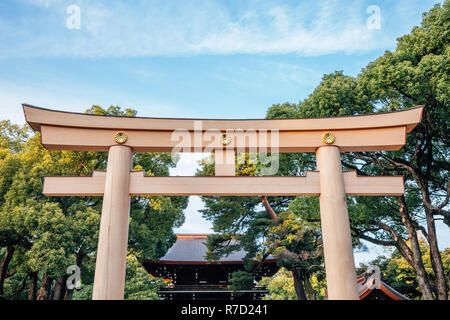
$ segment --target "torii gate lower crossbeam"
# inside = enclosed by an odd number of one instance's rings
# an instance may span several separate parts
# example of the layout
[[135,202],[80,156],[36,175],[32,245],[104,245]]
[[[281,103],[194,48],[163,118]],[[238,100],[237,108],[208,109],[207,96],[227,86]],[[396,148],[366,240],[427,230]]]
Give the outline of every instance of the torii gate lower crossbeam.
[[[92,177],[45,177],[43,193],[49,196],[71,196],[82,195],[103,196],[103,204],[94,285],[93,299],[123,299],[129,222],[130,196],[143,195],[319,195],[326,273],[329,299],[359,299],[346,200],[346,195],[400,195],[404,193],[403,177],[358,177],[355,172],[342,172],[340,152],[360,151],[399,150],[405,142],[406,136],[421,120],[422,107],[391,113],[363,116],[313,119],[257,120],[202,120],[204,125],[200,130],[196,119],[129,118],[97,116],[56,111],[23,105],[27,121],[34,130],[41,132],[42,145],[50,149],[109,151],[106,173],[94,172]],[[132,153],[137,151],[166,152],[177,146],[179,152],[205,151],[205,147],[196,145],[196,141],[205,141],[214,138],[209,150],[215,153],[216,163],[216,177],[144,177],[143,172],[131,172]],[[303,177],[235,177],[235,152],[266,152],[268,147],[277,147],[276,152],[316,152],[318,172],[309,172]],[[194,134],[180,143],[173,142],[173,131],[179,132],[179,128],[185,128],[183,134]],[[233,161],[218,162],[224,156]],[[249,145],[249,141],[256,141],[256,145]],[[272,130],[268,139],[266,132]],[[78,134],[83,140],[76,139]]]

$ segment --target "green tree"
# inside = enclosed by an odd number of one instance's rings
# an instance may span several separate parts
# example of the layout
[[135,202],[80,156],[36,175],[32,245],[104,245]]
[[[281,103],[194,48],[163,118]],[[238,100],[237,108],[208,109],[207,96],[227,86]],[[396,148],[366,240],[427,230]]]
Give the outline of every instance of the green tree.
[[[208,236],[207,241],[208,252],[206,258],[209,260],[217,260],[235,251],[243,250],[247,253],[243,260],[244,270],[232,274],[230,281],[235,290],[246,288],[247,281],[242,280],[254,279],[253,274],[262,266],[261,264],[269,255],[270,248],[262,241],[265,237],[269,227],[274,223],[262,206],[260,197],[201,197],[205,204],[205,209],[201,210],[203,217],[212,222],[215,234]],[[241,159],[236,159],[237,165],[237,175],[244,176],[254,176],[260,174],[261,166],[260,162],[253,164],[250,160],[249,154],[240,154]],[[201,166],[196,175],[205,176],[209,176],[214,175],[214,162],[210,159],[205,159],[201,162]],[[286,202],[284,198],[280,197],[271,197],[269,200],[273,206],[282,207],[286,207]]]
[[267,246],[272,249],[272,254],[277,260],[278,265],[292,272],[296,294],[299,300],[316,299],[316,293],[311,284],[311,280],[312,276],[324,277],[322,262],[323,258],[322,239],[320,231],[320,224],[303,221],[291,211],[286,211],[279,214],[279,223],[269,228],[267,235]]
[[271,277],[263,277],[261,281],[257,284],[264,287],[268,290],[268,295],[263,298],[263,300],[296,300],[298,299],[294,285],[294,280],[291,272],[286,270],[285,268],[281,268],[276,274]]
[[[72,297],[73,291],[66,288],[66,270],[69,265],[77,265],[81,268],[82,282],[88,287],[93,281],[101,208],[101,197],[46,197],[41,193],[43,176],[82,176],[91,175],[92,171],[106,169],[107,154],[100,152],[49,151],[43,148],[38,134],[32,135],[28,129],[23,129],[2,121],[0,159],[0,297],[11,299],[68,299]],[[187,197],[132,197],[129,237],[129,253],[140,260],[146,258],[159,259],[175,241],[173,227],[179,226],[184,222],[183,210],[187,205]],[[175,165],[170,154],[164,153],[136,153],[133,157],[133,165],[135,169],[144,170],[147,175],[168,175],[170,167]],[[98,106],[94,106],[86,112],[100,115],[135,116],[137,111],[129,109],[123,111],[118,107],[111,107],[105,110]],[[138,297],[136,291],[133,296]]]
[[[424,105],[422,121],[408,137],[406,146],[398,152],[380,152],[371,154],[363,153],[353,155],[369,170],[377,170],[386,174],[395,173],[404,175],[406,188],[416,194],[421,203],[419,212],[415,212],[413,196],[407,193],[405,197],[399,197],[393,208],[397,208],[400,218],[383,221],[377,220],[377,227],[390,235],[390,240],[414,268],[422,293],[426,299],[436,298],[446,300],[448,296],[448,280],[445,275],[437,241],[435,220],[443,217],[445,222],[449,225],[449,212],[447,208],[449,197],[449,136],[448,132],[449,122],[449,101],[450,83],[449,79],[450,37],[450,2],[446,1],[441,5],[437,5],[424,15],[421,26],[414,27],[411,33],[399,38],[396,51],[386,53],[366,67],[358,77],[359,89],[367,94],[372,104],[380,110],[392,111],[419,105]],[[433,271],[433,277],[429,277],[424,269],[417,232],[421,232],[429,244]],[[405,237],[395,229],[399,226],[405,231]],[[410,241],[411,247],[405,246],[405,239]]]
[[252,288],[254,280],[253,274],[244,270],[240,270],[232,273],[231,275],[229,288],[233,291],[235,296],[240,296],[243,294],[239,291],[241,290],[248,290]]
[[[421,299],[422,297],[421,291],[415,275],[415,272],[413,268],[396,248],[389,257],[379,256],[367,264],[361,264],[359,268],[358,268],[362,274],[370,265],[377,265],[382,273],[382,280],[387,283],[396,290],[411,299]],[[433,270],[430,257],[430,249],[428,245],[423,239],[419,241],[426,272],[431,278],[433,275]],[[440,252],[446,276],[450,274],[450,249],[448,248]]]
[[[262,286],[268,290],[268,294],[262,300],[298,300],[298,298],[294,283],[293,273],[282,267],[276,274],[271,277],[263,277],[261,281],[257,285]],[[311,276],[310,281],[311,286],[315,294],[315,300],[322,300],[326,295],[326,283],[323,274],[319,273]]]
[[[367,197],[351,197],[348,201],[352,230],[356,239],[362,239],[381,245],[394,246],[413,268],[422,293],[426,299],[447,299],[448,280],[444,272],[437,242],[435,219],[442,218],[448,225],[449,175],[448,121],[449,63],[449,0],[441,6],[437,5],[424,15],[421,26],[413,28],[412,32],[398,39],[398,45],[394,52],[387,51],[384,55],[368,65],[356,78],[349,77],[340,72],[324,76],[322,82],[306,100],[297,105],[272,106],[275,111],[269,110],[268,114],[284,114],[290,117],[316,117],[361,114],[369,112],[393,111],[420,105],[424,106],[423,120],[408,137],[406,146],[398,152],[352,153],[343,155],[342,160],[345,167],[357,171],[359,175],[404,175],[406,194],[400,197],[371,198]],[[433,275],[427,274],[422,258],[417,233],[422,233],[430,246]],[[319,218],[317,214],[308,219],[315,222]]]
[[[232,275],[231,282],[234,289],[244,289],[243,283],[248,283],[242,279],[250,279],[262,261],[273,253],[278,259],[279,265],[285,267],[293,272],[295,287],[298,299],[314,298],[316,294],[311,286],[310,279],[315,273],[319,272],[322,258],[320,233],[318,233],[317,224],[311,223],[307,226],[297,217],[285,211],[293,197],[270,197],[266,199],[271,207],[280,214],[280,219],[275,222],[261,204],[261,197],[202,197],[206,207],[201,212],[206,219],[212,221],[215,234],[208,237],[207,244],[208,248],[207,259],[216,260],[238,250],[245,250],[247,254],[244,259],[244,271]],[[299,174],[298,165],[312,160],[293,154],[283,154],[278,175],[294,175]],[[249,162],[249,154],[241,154],[236,157],[237,167],[237,176],[259,175],[262,164],[258,162],[254,164]],[[214,164],[210,159],[206,159],[201,162],[201,167],[198,171],[197,175],[214,175]]]
[[[424,15],[421,25],[412,29],[411,33],[399,38],[396,49],[392,52],[388,51],[361,71],[357,77],[345,76],[341,70],[325,75],[317,88],[304,100],[297,104],[287,103],[274,105],[266,112],[266,118],[305,118],[353,115],[399,110],[424,105],[423,120],[408,137],[405,147],[395,152],[364,152],[343,154],[342,161],[344,168],[357,171],[358,175],[404,175],[406,194],[399,197],[348,197],[349,214],[355,246],[363,246],[362,241],[369,241],[376,244],[395,247],[412,268],[424,299],[448,299],[448,284],[437,242],[435,219],[442,219],[449,226],[448,204],[450,199],[449,178],[449,95],[449,59],[450,1],[446,0],[442,5],[437,5]],[[255,235],[251,241],[256,251],[268,252],[258,239],[263,239],[271,224],[258,225],[258,232],[254,232],[251,222],[263,216],[256,198],[249,197],[238,200],[234,198],[205,198],[204,216],[213,222],[215,232],[225,234],[238,230]],[[314,223],[320,219],[314,198],[300,196],[291,204],[292,198],[272,198],[267,199],[278,214],[289,209],[301,219]],[[280,169],[277,175],[299,175],[306,170],[316,170],[314,154],[281,154],[280,159]],[[427,272],[419,244],[418,233],[422,233],[430,248],[430,262],[432,273]],[[200,172],[212,174],[205,164]],[[215,243],[222,252],[227,252],[224,245]],[[258,163],[254,166],[258,175]]]
[[[157,292],[160,288],[166,286],[165,282],[160,278],[154,277],[148,273],[134,255],[130,255],[127,257],[126,268],[126,276],[124,292],[124,300],[160,300],[159,296]],[[93,290],[93,284],[86,284],[88,285],[83,285],[81,290],[75,290],[73,297],[74,300],[87,300],[91,299]]]

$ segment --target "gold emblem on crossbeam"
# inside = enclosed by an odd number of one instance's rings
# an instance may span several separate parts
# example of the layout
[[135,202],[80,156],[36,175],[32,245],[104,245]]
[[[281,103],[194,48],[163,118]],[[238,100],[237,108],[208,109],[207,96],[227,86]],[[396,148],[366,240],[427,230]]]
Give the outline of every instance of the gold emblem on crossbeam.
[[221,141],[223,145],[229,145],[231,143],[231,139],[228,135],[224,133],[223,135],[222,133],[222,137]]
[[331,132],[325,132],[322,136],[322,142],[326,144],[333,144],[335,141],[335,135]]
[[123,144],[124,143],[128,140],[128,136],[125,132],[121,131],[117,132],[116,132],[114,136],[114,141],[119,144]]

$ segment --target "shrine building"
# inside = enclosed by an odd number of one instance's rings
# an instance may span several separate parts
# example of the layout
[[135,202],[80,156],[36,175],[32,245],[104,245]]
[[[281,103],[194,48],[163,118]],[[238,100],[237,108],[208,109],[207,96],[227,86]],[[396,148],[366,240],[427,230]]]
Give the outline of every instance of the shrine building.
[[[163,278],[171,281],[169,287],[161,287],[158,293],[162,300],[260,300],[269,293],[264,287],[256,286],[263,277],[272,277],[279,269],[275,259],[270,256],[262,263],[258,265],[254,273],[255,279],[253,288],[236,292],[229,289],[231,274],[236,271],[244,270],[243,262],[246,252],[242,250],[233,252],[217,261],[207,261],[205,258],[207,251],[206,241],[208,234],[177,234],[177,241],[161,259],[156,261],[150,260],[144,260],[143,265],[147,272],[153,276]],[[408,298],[384,282],[378,267],[370,266],[365,272],[357,276],[358,295],[360,300],[409,300]]]
[[269,256],[264,262],[258,264],[255,268],[254,276],[255,276],[254,286],[246,290],[242,290],[234,293],[229,287],[231,275],[234,271],[244,270],[243,262],[246,252],[242,250],[234,252],[218,261],[207,261],[205,258],[207,251],[206,242],[207,234],[177,234],[177,240],[164,257],[157,261],[145,260],[143,263],[144,268],[153,276],[171,280],[174,285],[167,288],[161,288],[158,293],[162,299],[173,300],[259,300],[268,293],[266,289],[255,284],[264,277],[270,277],[276,273],[279,269],[275,259]]

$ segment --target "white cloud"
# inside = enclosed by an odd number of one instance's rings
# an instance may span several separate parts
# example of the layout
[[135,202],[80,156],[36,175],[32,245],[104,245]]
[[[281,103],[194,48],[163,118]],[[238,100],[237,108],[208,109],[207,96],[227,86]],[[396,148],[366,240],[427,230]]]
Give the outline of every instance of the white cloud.
[[39,7],[43,7],[48,8],[54,5],[63,2],[60,0],[27,0],[27,2],[31,4]]
[[[340,52],[362,52],[392,44],[393,39],[385,34],[368,30],[365,23],[366,16],[365,7],[348,3],[343,7],[334,1],[326,1],[315,4],[311,2],[304,2],[294,6],[255,3],[240,10],[209,1],[199,1],[194,4],[176,1],[164,2],[135,1],[132,5],[118,0],[102,1],[75,1],[81,10],[81,30],[70,30],[66,28],[66,8],[69,2],[44,0],[32,0],[31,3],[47,8],[32,17],[17,17],[22,23],[0,21],[15,33],[15,37],[7,37],[8,43],[3,42],[3,56],[20,55],[94,57],[159,56],[176,55],[254,53],[296,53],[304,55],[319,55]],[[0,34],[0,40],[7,35]]]

